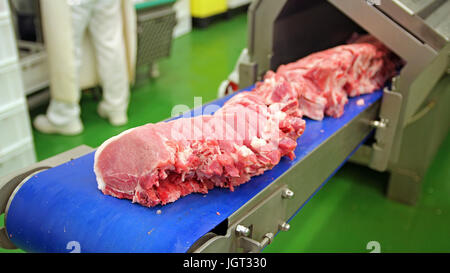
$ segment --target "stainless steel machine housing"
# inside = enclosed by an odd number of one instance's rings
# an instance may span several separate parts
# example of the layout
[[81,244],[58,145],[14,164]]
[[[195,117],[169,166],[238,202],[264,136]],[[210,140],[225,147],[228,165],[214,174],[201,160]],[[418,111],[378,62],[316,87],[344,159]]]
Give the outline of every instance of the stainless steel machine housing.
[[351,160],[379,171],[388,171],[390,175],[387,191],[388,198],[409,204],[414,204],[418,201],[421,190],[421,181],[433,156],[448,132],[450,121],[450,112],[447,106],[450,102],[449,69],[450,51],[450,0],[427,0],[423,1],[405,0],[379,0],[375,1],[359,0],[352,1],[342,0],[315,1],[287,0],[276,1],[254,0],[249,8],[248,15],[248,46],[245,60],[239,64],[239,87],[248,86],[256,82],[270,69],[274,70],[281,64],[294,61],[311,53],[344,43],[355,32],[362,34],[367,32],[381,41],[406,62],[399,75],[394,78],[391,90],[386,90],[379,114],[379,121],[374,140],[358,150]]

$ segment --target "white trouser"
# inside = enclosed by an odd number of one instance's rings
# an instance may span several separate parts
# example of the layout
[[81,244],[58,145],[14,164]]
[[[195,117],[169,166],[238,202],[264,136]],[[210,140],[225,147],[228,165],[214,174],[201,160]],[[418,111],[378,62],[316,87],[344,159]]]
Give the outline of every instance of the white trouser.
[[82,63],[82,44],[86,29],[88,30],[95,49],[96,61],[97,68],[103,90],[103,107],[109,111],[126,111],[128,106],[129,94],[129,84],[122,24],[121,4],[121,0],[67,0],[70,5],[75,65],[75,75],[67,80],[73,80],[76,86],[73,90],[79,94],[68,94],[67,90],[52,97],[47,113],[50,120],[54,123],[60,125],[64,124],[78,117],[80,113],[79,100],[80,96],[79,79],[80,71]]

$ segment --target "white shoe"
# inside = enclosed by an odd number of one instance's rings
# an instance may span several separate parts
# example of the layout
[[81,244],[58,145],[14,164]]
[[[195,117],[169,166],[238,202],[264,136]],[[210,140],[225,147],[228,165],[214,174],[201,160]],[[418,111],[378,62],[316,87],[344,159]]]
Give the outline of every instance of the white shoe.
[[116,126],[120,126],[125,125],[128,121],[126,111],[117,111],[113,110],[113,111],[106,109],[106,108],[103,103],[99,103],[97,110],[100,117],[107,119],[112,125]]
[[46,115],[38,115],[33,122],[34,127],[39,131],[43,133],[50,134],[72,135],[76,135],[80,134],[83,130],[83,125],[79,117],[75,119],[67,124],[63,125],[57,125],[51,122]]

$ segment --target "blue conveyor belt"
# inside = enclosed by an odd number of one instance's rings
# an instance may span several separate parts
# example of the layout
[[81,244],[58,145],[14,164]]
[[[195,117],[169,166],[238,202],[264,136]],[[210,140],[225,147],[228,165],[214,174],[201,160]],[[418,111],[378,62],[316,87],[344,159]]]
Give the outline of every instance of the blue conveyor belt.
[[[109,196],[103,195],[98,189],[93,169],[94,152],[35,175],[18,190],[10,205],[6,221],[7,232],[14,244],[26,251],[37,252],[69,252],[68,247],[69,242],[74,241],[79,244],[81,252],[185,252],[197,240],[232,214],[258,193],[320,145],[359,114],[382,97],[382,90],[373,93],[350,99],[341,118],[336,119],[326,117],[322,122],[306,119],[306,130],[298,140],[298,145],[295,151],[296,158],[292,161],[284,157],[277,166],[260,176],[254,177],[247,183],[238,187],[232,192],[227,189],[215,188],[206,195],[200,194],[191,194],[165,206],[159,206],[148,208]],[[231,96],[227,96],[204,105],[216,104],[221,106]],[[361,97],[366,103],[360,107],[355,103]]]

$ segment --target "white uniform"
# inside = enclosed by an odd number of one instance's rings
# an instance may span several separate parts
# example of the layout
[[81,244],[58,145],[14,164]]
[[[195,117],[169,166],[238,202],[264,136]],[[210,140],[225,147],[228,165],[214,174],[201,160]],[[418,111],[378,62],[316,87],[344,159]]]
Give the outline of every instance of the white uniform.
[[129,99],[129,83],[122,21],[121,4],[121,0],[67,0],[70,6],[72,27],[73,45],[72,47],[75,61],[75,68],[74,73],[66,73],[67,76],[63,80],[73,82],[69,86],[74,87],[63,90],[58,90],[52,89],[50,105],[47,111],[48,120],[55,125],[62,126],[69,123],[75,119],[79,119],[80,111],[79,103],[81,94],[80,87],[80,71],[82,69],[82,45],[85,32],[88,31],[95,50],[97,68],[103,90],[103,99],[99,106],[103,112],[111,112],[126,113]]

